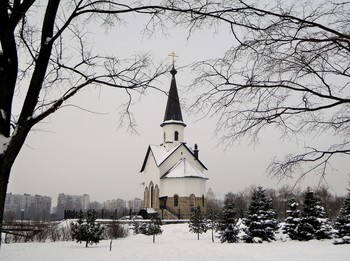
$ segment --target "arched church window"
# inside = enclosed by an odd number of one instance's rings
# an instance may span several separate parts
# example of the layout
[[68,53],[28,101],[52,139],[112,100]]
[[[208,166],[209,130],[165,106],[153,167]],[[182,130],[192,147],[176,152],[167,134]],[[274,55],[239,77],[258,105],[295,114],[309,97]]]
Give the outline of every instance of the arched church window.
[[158,208],[159,206],[159,201],[158,203],[159,197],[159,190],[158,185],[156,185],[154,191],[154,202],[153,207],[154,207]]
[[196,195],[192,194],[190,196],[190,207],[194,207],[195,205],[195,196]]
[[179,140],[179,132],[177,131],[175,131],[174,136],[174,140],[177,141]]
[[202,207],[206,206],[205,205],[205,198],[203,194],[202,196]]
[[147,209],[149,206],[149,192],[148,187],[145,188],[144,197],[144,205]]
[[174,207],[178,207],[179,201],[179,197],[176,193],[174,196]]
[[153,208],[154,204],[154,189],[152,181],[150,184],[149,194],[150,192],[150,207]]

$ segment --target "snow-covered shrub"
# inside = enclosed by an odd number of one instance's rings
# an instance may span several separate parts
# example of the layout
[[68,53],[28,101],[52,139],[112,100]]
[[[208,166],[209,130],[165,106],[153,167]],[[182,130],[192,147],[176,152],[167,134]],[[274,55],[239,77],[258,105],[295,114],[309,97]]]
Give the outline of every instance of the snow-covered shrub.
[[126,226],[115,221],[112,221],[111,223],[107,225],[107,229],[106,230],[108,237],[109,238],[111,239],[124,238],[127,236],[128,236],[129,231],[127,227]]
[[153,236],[153,243],[155,243],[155,236],[161,234],[162,234],[161,224],[161,220],[157,217],[152,217],[150,221],[151,222],[148,222],[146,227],[146,231],[145,235],[149,235]]
[[147,228],[147,223],[145,222],[134,221],[133,226],[134,235],[135,234],[146,234]]
[[350,236],[345,236],[341,238],[338,238],[332,243],[336,245],[341,244],[350,244]]
[[49,240],[53,242],[58,241],[71,241],[72,239],[72,234],[71,225],[70,221],[66,220],[63,221],[57,224],[54,223],[49,225],[47,229],[48,229],[49,236]]
[[85,221],[83,218],[83,213],[81,212],[78,219],[76,223],[71,222],[73,223],[71,224],[73,239],[74,239],[78,242],[77,243],[85,242],[87,244],[84,246],[88,247],[88,244],[95,244],[99,243],[99,241],[103,239],[103,235],[104,229],[100,224],[95,222],[96,220],[96,214],[94,210],[90,210],[88,211],[87,212],[87,216]]
[[154,217],[153,217],[147,222],[141,222],[135,221],[133,225],[134,234],[138,234],[151,235],[153,236],[153,244],[155,241],[155,236],[161,234],[162,234],[161,224],[161,220],[156,216]]

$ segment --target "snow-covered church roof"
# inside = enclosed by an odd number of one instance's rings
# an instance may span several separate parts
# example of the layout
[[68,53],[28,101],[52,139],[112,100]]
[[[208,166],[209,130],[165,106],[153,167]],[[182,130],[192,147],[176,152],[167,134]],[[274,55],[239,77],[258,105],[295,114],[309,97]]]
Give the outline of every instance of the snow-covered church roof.
[[156,145],[150,145],[150,149],[155,159],[157,166],[159,166],[175,151],[182,145],[180,144],[178,144],[178,145],[171,149],[172,150],[167,151],[165,146],[161,145],[160,146]]
[[207,179],[201,171],[200,171],[194,166],[185,158],[183,158],[178,162],[161,177],[162,178],[198,178]]
[[[181,143],[176,146],[170,150],[168,151],[165,146],[161,145],[151,145],[149,146],[140,172],[143,172],[145,168],[147,160],[150,154],[151,152],[153,156],[158,167],[177,150],[182,146],[184,146],[195,158],[195,156],[192,150],[188,148],[186,144],[185,143]],[[203,168],[207,170],[207,169],[202,162],[198,159],[196,160],[201,164]]]

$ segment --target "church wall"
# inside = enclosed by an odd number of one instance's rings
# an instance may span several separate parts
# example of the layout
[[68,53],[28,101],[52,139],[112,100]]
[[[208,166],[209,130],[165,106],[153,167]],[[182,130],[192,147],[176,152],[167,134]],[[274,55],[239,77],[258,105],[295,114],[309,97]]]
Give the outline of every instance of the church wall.
[[195,166],[193,167],[195,167],[202,172],[204,171],[204,169],[201,164],[198,163],[198,162],[190,152],[183,146],[182,146],[176,150],[165,162],[161,164],[160,169],[160,173],[164,174],[167,171],[179,161],[180,159],[185,158]]
[[145,186],[148,186],[150,183],[152,181],[154,185],[158,185],[159,187],[159,170],[157,166],[153,157],[154,156],[150,156],[147,161],[146,166],[144,171],[145,179]]
[[[153,155],[150,155],[147,160],[145,169],[144,170],[144,192],[145,190],[144,197],[144,207],[151,207],[152,204],[154,208],[158,208],[159,207],[159,203],[158,199],[159,195],[159,190],[158,188],[158,193],[155,189],[160,187],[159,170],[155,162]],[[152,194],[150,188],[150,184],[153,184],[153,190],[154,188],[153,195],[153,202],[151,198],[150,198]],[[148,190],[147,194],[146,192],[146,187]]]
[[179,197],[178,202],[178,206],[174,206],[174,197],[168,197],[167,202],[167,209],[177,217],[180,215],[180,219],[189,219],[194,208],[199,207],[200,207],[201,211],[205,212],[206,210],[206,199],[202,197],[195,197],[194,201],[191,202],[191,201],[190,197]]
[[177,151],[172,154],[167,160],[160,165],[160,173],[163,174],[165,173],[173,166],[179,161],[179,159],[183,157],[181,154],[181,151],[183,155],[183,148],[180,147]]
[[206,193],[206,181],[205,179],[195,178],[171,178],[167,179],[162,179],[161,182],[161,192],[160,196],[166,196],[171,197],[175,194],[179,195],[181,197],[187,197],[191,194],[193,194],[197,197],[198,196],[200,197]]
[[[167,148],[168,149],[174,147],[179,144],[179,143],[184,141],[184,126],[180,124],[167,124],[162,127],[163,129],[164,138],[163,143],[164,141]],[[179,132],[178,133],[178,139],[176,142],[175,137],[175,131]]]

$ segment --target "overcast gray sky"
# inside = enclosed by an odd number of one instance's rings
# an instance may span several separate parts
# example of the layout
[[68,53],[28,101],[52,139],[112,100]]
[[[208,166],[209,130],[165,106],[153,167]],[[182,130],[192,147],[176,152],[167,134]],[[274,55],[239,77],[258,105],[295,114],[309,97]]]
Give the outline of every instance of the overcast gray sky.
[[[58,193],[72,194],[77,195],[87,193],[92,201],[103,201],[116,198],[131,199],[135,197],[143,198],[143,189],[141,185],[143,177],[139,171],[149,144],[158,144],[162,142],[161,124],[163,119],[167,98],[165,94],[152,90],[134,104],[133,109],[139,135],[130,135],[125,128],[119,128],[119,107],[127,98],[122,90],[90,88],[77,95],[70,103],[101,114],[93,114],[72,106],[66,107],[58,111],[49,119],[35,127],[29,136],[14,166],[7,191],[20,194],[26,193],[50,196],[55,206]],[[272,129],[261,136],[260,143],[253,146],[244,141],[227,148],[217,146],[219,141],[214,132],[216,118],[206,118],[198,121],[198,116],[189,114],[183,107],[184,121],[187,125],[185,132],[185,139],[192,148],[196,142],[199,146],[201,160],[208,168],[208,177],[207,188],[211,187],[217,196],[222,197],[228,192],[237,192],[250,186],[259,184],[266,187],[275,187],[294,183],[294,179],[281,182],[265,175],[265,171],[271,159],[275,156],[281,156],[299,150],[303,150],[304,140],[294,143],[279,140],[279,134]],[[216,35],[212,31],[197,33],[188,42],[185,29],[170,29],[167,38],[158,33],[150,39],[139,34],[144,23],[132,16],[126,26],[117,26],[105,35],[91,34],[95,42],[94,46],[105,53],[112,52],[122,58],[127,57],[136,52],[151,52],[155,60],[167,59],[170,66],[171,60],[168,56],[173,50],[178,56],[176,63],[178,68],[200,60],[221,56],[234,40],[225,29],[220,29]],[[344,194],[348,185],[350,165],[348,158],[339,158],[336,163],[337,171],[328,175],[329,184],[338,194]],[[188,68],[178,69],[176,77],[180,98],[189,104],[194,100],[195,94],[187,91],[188,85],[194,76]],[[305,137],[306,141],[319,144],[330,142],[334,137],[323,137],[319,138]],[[165,77],[161,78],[158,87],[167,92],[170,85],[170,73]],[[303,185],[317,186],[319,177],[311,176],[304,181]]]

